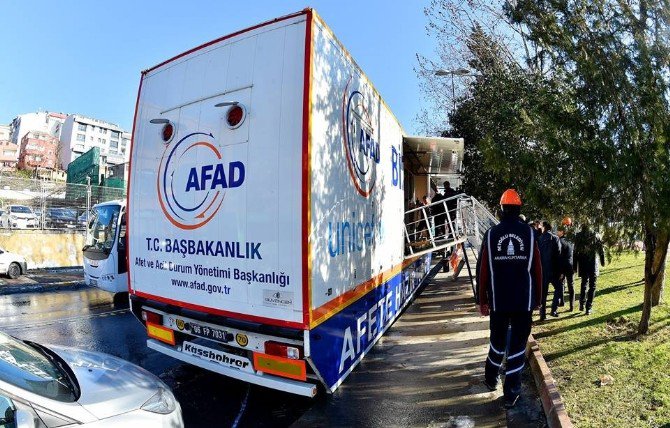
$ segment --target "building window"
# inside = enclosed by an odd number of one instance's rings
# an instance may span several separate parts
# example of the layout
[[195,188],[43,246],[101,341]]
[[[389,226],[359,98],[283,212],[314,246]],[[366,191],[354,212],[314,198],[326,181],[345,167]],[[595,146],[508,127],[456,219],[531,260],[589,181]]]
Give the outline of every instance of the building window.
[[100,131],[102,134],[107,134],[107,129],[103,128],[101,128]]
[[77,141],[85,141],[85,135],[83,134],[77,134]]
[[106,144],[107,143],[106,139],[102,139],[102,144]]
[[116,131],[111,131],[111,137],[117,139],[119,138],[120,132]]
[[114,149],[118,148],[118,141],[114,140],[110,140],[110,147]]
[[78,129],[79,131],[83,131],[85,132],[87,128],[87,125],[85,124],[79,123],[78,125]]

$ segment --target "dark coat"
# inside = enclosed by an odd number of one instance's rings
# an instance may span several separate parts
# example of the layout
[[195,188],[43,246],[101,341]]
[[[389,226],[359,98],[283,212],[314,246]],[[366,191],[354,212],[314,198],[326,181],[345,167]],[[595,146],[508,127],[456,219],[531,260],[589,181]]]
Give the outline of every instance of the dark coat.
[[552,281],[556,279],[560,273],[561,257],[561,248],[559,238],[550,231],[542,233],[538,240],[539,249],[541,254],[543,275],[546,281]]
[[575,236],[574,259],[575,263],[574,268],[580,277],[586,277],[598,274],[598,261],[604,267],[605,261],[604,250],[602,242],[592,231],[581,231]]
[[574,244],[570,241],[564,236],[560,238],[559,237],[561,246],[561,273],[572,272],[574,267]]

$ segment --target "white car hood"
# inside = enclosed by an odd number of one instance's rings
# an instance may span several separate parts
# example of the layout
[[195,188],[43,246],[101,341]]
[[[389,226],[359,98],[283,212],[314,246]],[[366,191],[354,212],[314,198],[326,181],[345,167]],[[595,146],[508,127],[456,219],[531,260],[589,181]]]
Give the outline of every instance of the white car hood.
[[14,216],[19,219],[36,219],[37,217],[35,214],[31,213],[24,213],[12,212],[10,215]]
[[64,359],[74,372],[81,390],[81,396],[76,402],[96,417],[101,419],[128,412],[138,409],[162,387],[169,389],[157,377],[145,370],[131,363],[107,354],[54,346],[48,347]]

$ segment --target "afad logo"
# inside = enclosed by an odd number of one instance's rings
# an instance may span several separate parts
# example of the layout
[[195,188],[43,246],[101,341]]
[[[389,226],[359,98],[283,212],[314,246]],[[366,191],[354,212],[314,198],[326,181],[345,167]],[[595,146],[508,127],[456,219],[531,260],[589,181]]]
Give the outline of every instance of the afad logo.
[[375,186],[377,178],[377,165],[380,161],[380,145],[374,138],[375,130],[373,126],[372,113],[369,108],[369,104],[364,95],[358,90],[351,90],[352,76],[349,80],[344,90],[342,111],[343,139],[349,173],[357,192],[362,196],[367,198],[372,192]]
[[172,224],[181,229],[188,230],[196,229],[205,225],[217,214],[225,197],[227,189],[239,187],[245,182],[245,165],[239,161],[225,162],[218,148],[214,144],[214,135],[200,132],[196,132],[185,136],[171,147],[167,146],[161,159],[156,183],[159,202],[165,216]]

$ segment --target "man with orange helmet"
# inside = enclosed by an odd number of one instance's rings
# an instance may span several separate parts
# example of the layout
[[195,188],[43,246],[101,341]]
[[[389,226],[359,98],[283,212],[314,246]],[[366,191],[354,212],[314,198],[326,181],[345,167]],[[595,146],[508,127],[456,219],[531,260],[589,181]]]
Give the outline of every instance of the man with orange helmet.
[[[506,353],[507,357],[504,388],[505,407],[510,408],[514,406],[519,396],[520,390],[521,371],[524,366],[526,343],[531,330],[532,310],[539,306],[541,296],[542,272],[540,252],[531,227],[519,220],[521,200],[515,189],[509,189],[503,193],[500,201],[502,212],[501,222],[487,230],[482,241],[477,267],[477,278],[478,290],[476,298],[479,305],[481,314],[490,316],[490,344],[488,356],[485,365],[485,384],[491,391],[496,389],[499,377],[499,371]],[[510,332],[508,341],[508,328]]]

